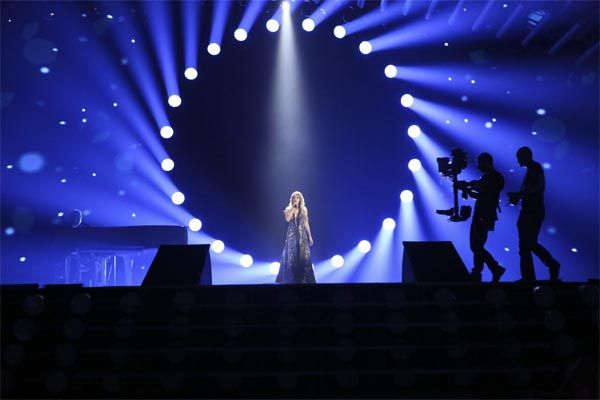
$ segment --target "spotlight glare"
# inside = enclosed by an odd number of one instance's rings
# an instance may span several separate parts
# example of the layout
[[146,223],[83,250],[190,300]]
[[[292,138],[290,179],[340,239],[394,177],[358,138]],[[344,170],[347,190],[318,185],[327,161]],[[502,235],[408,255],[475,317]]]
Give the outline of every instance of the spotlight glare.
[[215,56],[219,54],[221,50],[220,45],[216,43],[211,43],[207,46],[207,50],[209,54]]
[[197,78],[198,74],[197,70],[195,68],[191,67],[190,67],[185,70],[184,75],[188,80],[193,80]]
[[371,245],[369,241],[365,240],[361,240],[358,245],[358,249],[361,253],[365,254],[369,252],[371,249]]
[[40,70],[41,73],[44,74],[48,74],[50,71],[51,70],[47,67],[41,67]]
[[175,108],[180,106],[182,102],[182,101],[179,95],[174,94],[168,97],[168,103],[171,107]]
[[246,31],[247,30],[241,29],[243,28],[239,28],[235,30],[234,34],[234,38],[239,41],[241,42],[246,40],[248,35]]
[[408,190],[403,190],[400,195],[400,197],[401,201],[405,203],[412,202],[413,200],[413,195],[412,191]]
[[197,218],[193,218],[189,221],[188,225],[191,231],[197,232],[198,231],[202,228],[202,222]]
[[401,105],[408,108],[412,106],[414,102],[414,98],[409,94],[404,94],[401,98]]
[[372,52],[372,46],[370,42],[368,41],[364,41],[360,43],[359,48],[359,49],[361,53],[366,55]]
[[180,192],[176,192],[172,194],[171,198],[172,202],[176,205],[180,205],[184,202],[185,198],[184,194]]
[[303,20],[302,24],[302,28],[306,31],[308,32],[312,32],[315,28],[315,23],[311,18],[307,18]]
[[407,131],[408,135],[408,136],[414,139],[420,136],[422,132],[421,131],[420,127],[417,125],[410,125]]
[[161,161],[161,167],[164,171],[168,172],[173,170],[174,168],[174,161],[168,158],[165,159]]
[[278,21],[274,19],[269,19],[266,24],[266,28],[271,32],[273,33],[278,31],[280,26]]
[[345,37],[346,35],[346,30],[343,26],[339,25],[335,27],[333,31],[335,37],[339,39],[341,39]]
[[331,265],[335,268],[341,268],[344,264],[344,259],[342,256],[338,255],[334,255],[331,259]]
[[251,256],[246,254],[245,254],[240,257],[240,265],[245,268],[249,268],[253,263],[253,260]]
[[489,121],[485,123],[485,127],[489,129],[491,129],[493,125],[492,122]]
[[537,115],[538,115],[542,116],[546,114],[546,110],[542,108],[536,110]]
[[416,159],[411,159],[408,164],[408,166],[409,170],[413,172],[417,172],[421,170],[422,166],[420,160]]
[[390,231],[394,230],[396,223],[394,219],[390,218],[386,218],[383,222],[383,224],[382,225],[385,230]]
[[289,1],[283,1],[281,4],[282,9],[284,12],[288,12],[290,9],[290,5]]
[[220,240],[216,240],[211,243],[210,248],[214,253],[219,254],[223,252],[225,248],[225,247],[224,243]]
[[277,275],[279,271],[280,267],[280,263],[278,262],[274,262],[270,264],[269,269],[270,273],[273,275]]
[[172,137],[174,133],[174,130],[169,126],[163,126],[160,130],[160,134],[162,138],[168,139]]
[[21,262],[25,262],[26,261],[26,257],[20,257],[19,260]]
[[397,75],[397,67],[393,65],[387,65],[385,68],[384,72],[386,77],[391,78],[395,78]]

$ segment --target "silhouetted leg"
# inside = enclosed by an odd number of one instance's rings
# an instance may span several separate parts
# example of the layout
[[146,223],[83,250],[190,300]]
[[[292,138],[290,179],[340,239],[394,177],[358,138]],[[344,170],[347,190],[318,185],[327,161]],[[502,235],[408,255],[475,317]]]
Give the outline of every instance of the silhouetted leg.
[[517,224],[519,239],[520,268],[522,279],[527,280],[536,280],[535,273],[533,264],[532,249],[536,242],[535,222],[531,215],[521,212],[519,216]]
[[531,250],[542,262],[546,266],[551,270],[551,276],[554,268],[559,269],[560,263],[551,255],[549,251],[538,242],[539,233],[543,224],[544,217],[543,213],[535,218],[533,225],[535,229],[535,243],[532,245]]
[[484,245],[487,238],[487,230],[483,228],[483,227],[480,221],[474,218],[473,218],[470,231],[470,247],[473,253],[474,259],[474,264],[473,268],[472,273],[473,278],[480,281],[481,279],[481,273],[483,269],[484,259]]

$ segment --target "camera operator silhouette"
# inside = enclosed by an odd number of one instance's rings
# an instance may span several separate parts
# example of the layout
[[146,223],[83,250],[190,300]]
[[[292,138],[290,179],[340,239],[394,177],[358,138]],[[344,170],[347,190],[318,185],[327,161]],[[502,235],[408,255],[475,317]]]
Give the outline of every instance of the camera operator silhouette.
[[498,282],[505,271],[505,270],[484,247],[488,237],[488,232],[494,230],[495,223],[498,219],[497,214],[499,207],[500,192],[504,189],[504,177],[493,167],[493,157],[488,153],[481,153],[477,158],[477,167],[483,174],[479,180],[467,182],[465,181],[458,181],[456,186],[465,194],[477,200],[476,201],[470,231],[470,246],[474,256],[474,266],[471,273],[472,280],[481,282],[484,263],[486,264],[492,273],[492,282]]
[[520,192],[508,192],[509,202],[515,206],[521,200],[521,209],[517,224],[519,239],[520,269],[523,281],[532,281],[536,279],[533,261],[532,253],[536,255],[549,269],[550,280],[558,280],[560,268],[560,263],[537,241],[545,216],[544,196],[545,186],[545,177],[543,168],[539,163],[533,160],[532,150],[527,147],[521,147],[516,154],[519,165],[527,168]]

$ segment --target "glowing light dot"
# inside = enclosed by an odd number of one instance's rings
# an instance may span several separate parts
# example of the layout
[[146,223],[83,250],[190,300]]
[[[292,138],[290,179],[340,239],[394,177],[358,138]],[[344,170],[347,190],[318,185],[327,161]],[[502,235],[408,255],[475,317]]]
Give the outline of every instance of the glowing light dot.
[[118,107],[118,103],[117,102],[113,102],[112,106],[113,104],[113,107]]
[[136,213],[132,213],[131,215],[134,219],[136,217]]
[[400,197],[401,201],[405,203],[412,202],[414,197],[412,191],[408,190],[403,190],[400,195]]
[[340,255],[334,255],[331,259],[330,264],[335,268],[339,268],[343,267],[344,263],[344,258]]
[[269,269],[270,273],[273,275],[277,275],[279,272],[280,267],[280,263],[278,262],[274,262],[270,264]]
[[475,80],[471,80],[470,82],[471,84],[475,84],[477,82]]
[[58,52],[58,48],[52,48],[53,53],[54,52]]
[[371,249],[371,244],[369,241],[365,240],[361,240],[358,245],[358,249],[361,253],[365,254],[369,252]]
[[51,71],[50,70],[49,68],[44,66],[40,68],[40,72],[43,74],[47,74]]
[[15,167],[11,164],[9,164],[5,167],[8,169],[12,169]]
[[64,178],[59,181],[62,183],[66,183],[67,181],[68,180]]
[[396,224],[395,220],[391,218],[387,218],[383,221],[382,226],[383,228],[388,231],[392,231],[395,228]]
[[315,28],[315,23],[311,18],[307,18],[303,20],[302,24],[302,28],[306,31],[308,32],[312,32]]
[[536,131],[532,131],[531,134],[535,136],[536,134],[537,136],[537,132]]
[[490,123],[489,121],[485,123],[485,127],[489,129],[492,128],[493,125],[491,121]]
[[94,171],[92,174],[93,177],[96,177],[97,175]]
[[182,101],[179,95],[174,94],[168,97],[168,103],[171,107],[175,108],[180,106],[182,102]]
[[220,45],[216,43],[210,43],[207,47],[207,52],[211,55],[215,56],[219,54],[220,54],[221,50]]
[[421,134],[421,130],[419,126],[417,125],[410,125],[407,131],[408,135],[408,136],[414,139],[420,136]]
[[546,114],[546,110],[542,108],[536,110],[537,115],[538,115],[542,116]]
[[184,75],[186,79],[191,80],[193,80],[197,78],[198,74],[197,70],[191,66],[184,71]]
[[577,248],[573,248],[570,250],[574,253],[577,253],[578,251],[578,249]]
[[333,31],[335,37],[339,39],[341,39],[345,37],[346,35],[346,30],[343,26],[339,25],[335,27]]
[[463,102],[467,102],[468,100],[468,96],[464,95],[462,96],[461,97],[461,101]]
[[85,113],[87,111],[85,110],[87,109],[83,108],[82,107],[81,112]]
[[448,42],[444,42],[444,46],[447,47],[449,46],[449,43]]
[[173,170],[174,168],[174,161],[171,159],[167,158],[161,161],[161,167],[164,171],[168,172]]
[[452,77],[448,77],[448,79],[447,77],[448,81],[452,81]]
[[551,169],[551,164],[548,162],[544,162],[542,165],[544,169]]
[[66,121],[59,121],[59,124],[64,126],[65,124],[66,126]]
[[25,262],[26,261],[26,257],[20,257],[19,260],[21,262]]
[[246,31],[247,30],[241,29],[243,28],[239,28],[235,30],[234,34],[234,38],[239,41],[241,42],[246,40],[248,35]]
[[172,194],[171,197],[172,202],[176,205],[180,205],[184,202],[185,198],[184,194],[180,192],[176,192]]
[[266,24],[266,26],[267,30],[273,33],[278,31],[280,25],[278,21],[274,19],[269,19]]
[[11,236],[15,233],[15,229],[12,227],[7,227],[4,232],[7,236]]
[[107,16],[108,19],[113,19],[113,16],[109,14]]
[[397,75],[398,71],[396,66],[392,65],[387,65],[384,70],[384,73],[387,78],[395,78]]
[[417,172],[421,170],[422,169],[422,165],[419,159],[411,159],[408,164],[408,166],[409,170],[413,172]]
[[408,108],[412,106],[414,102],[414,98],[409,94],[404,94],[401,98],[401,105]]
[[193,218],[189,221],[188,225],[190,229],[191,230],[195,232],[199,231],[202,227],[202,221],[197,218]]
[[62,212],[58,212],[57,215],[59,217],[63,217],[64,215],[64,213]]
[[504,250],[505,252],[509,252],[511,250],[507,247],[505,247]]
[[503,8],[507,8],[509,6],[507,4],[503,4],[502,6]]
[[83,118],[82,121],[82,123],[87,123],[87,119],[85,118]]
[[445,121],[446,124],[450,124],[450,121],[448,120]]
[[469,122],[468,118],[464,118],[464,122],[467,123]]
[[253,263],[253,260],[251,256],[246,254],[245,254],[240,257],[240,265],[245,268],[249,268]]
[[135,42],[137,41],[133,38],[129,41],[133,44],[137,43]]
[[359,45],[359,50],[361,53],[366,55],[372,52],[372,44],[368,41],[362,41]]
[[214,241],[213,241],[210,247],[210,248],[214,253],[219,254],[223,252],[225,248],[225,247],[224,243],[220,240],[216,240]]
[[172,137],[174,133],[174,130],[169,126],[163,126],[160,130],[160,134],[162,138],[168,139]]
[[496,118],[492,118],[492,122],[495,122],[493,123],[497,122]]

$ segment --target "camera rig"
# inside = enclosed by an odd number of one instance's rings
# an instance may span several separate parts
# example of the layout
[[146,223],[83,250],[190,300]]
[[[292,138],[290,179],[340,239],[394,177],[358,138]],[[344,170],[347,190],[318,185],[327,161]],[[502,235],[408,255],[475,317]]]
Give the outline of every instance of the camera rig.
[[[441,176],[450,178],[453,184],[453,196],[454,204],[452,208],[443,210],[436,210],[437,214],[449,216],[448,220],[452,222],[458,222],[465,221],[470,218],[472,209],[470,206],[463,205],[459,209],[458,200],[458,194],[459,188],[458,177],[467,166],[468,163],[467,158],[468,156],[466,152],[458,148],[456,148],[451,150],[451,157],[443,157],[437,158],[438,170]],[[463,190],[462,197],[466,199],[466,195]]]

